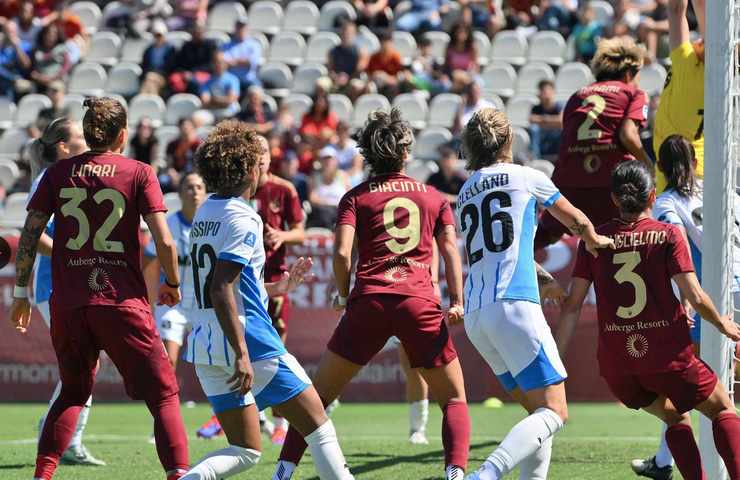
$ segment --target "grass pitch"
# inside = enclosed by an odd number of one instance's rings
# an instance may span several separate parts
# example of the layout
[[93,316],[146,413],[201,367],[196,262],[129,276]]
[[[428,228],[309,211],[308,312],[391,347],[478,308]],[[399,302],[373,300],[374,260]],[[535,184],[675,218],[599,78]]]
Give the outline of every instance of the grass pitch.
[[[440,430],[441,415],[438,408],[430,406],[429,434],[430,446],[414,446],[407,443],[408,415],[406,406],[401,404],[343,404],[334,413],[333,418],[348,462],[357,479],[439,480],[443,478],[443,457]],[[572,404],[570,408],[570,422],[556,437],[549,478],[555,480],[595,479],[602,480],[636,478],[629,469],[629,459],[647,456],[653,453],[658,443],[659,423],[646,414],[635,412],[613,404]],[[94,455],[108,462],[108,467],[59,467],[55,479],[62,480],[143,480],[164,478],[153,445],[146,442],[153,427],[148,412],[142,403],[124,404],[94,404],[84,441]],[[47,406],[39,404],[2,404],[0,408],[0,480],[32,479],[35,454],[36,423]],[[524,416],[522,408],[510,405],[495,410],[473,405],[471,409],[473,431],[471,440],[470,469],[476,469],[511,427]],[[210,442],[195,438],[194,431],[210,414],[209,406],[201,404],[193,408],[182,408],[189,436],[191,461],[195,461],[207,452],[225,445],[223,436]],[[270,479],[279,450],[265,439],[261,464],[237,478]],[[302,480],[317,479],[308,454],[293,478]]]

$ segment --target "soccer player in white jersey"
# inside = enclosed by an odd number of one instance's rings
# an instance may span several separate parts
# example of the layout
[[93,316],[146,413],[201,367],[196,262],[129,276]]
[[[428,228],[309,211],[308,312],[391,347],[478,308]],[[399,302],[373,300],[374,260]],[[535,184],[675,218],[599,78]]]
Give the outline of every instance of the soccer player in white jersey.
[[219,480],[244,471],[256,464],[261,455],[258,409],[273,407],[304,435],[321,480],[348,480],[353,478],[347,467],[331,420],[326,416],[321,400],[302,367],[286,350],[273,325],[267,310],[268,295],[284,295],[300,283],[311,267],[311,261],[301,259],[276,283],[264,284],[263,275],[265,257],[262,220],[244,198],[253,195],[257,187],[260,173],[258,165],[262,150],[258,136],[243,123],[229,119],[218,125],[196,152],[197,167],[212,194],[196,212],[191,232],[191,252],[197,308],[193,317],[186,359],[194,363],[199,380],[227,437],[229,447],[208,454],[184,476],[182,480]]
[[529,415],[513,427],[501,443],[478,470],[466,478],[473,480],[496,480],[502,478],[520,464],[522,480],[546,479],[552,448],[552,436],[561,429],[568,416],[564,384],[566,373],[540,305],[537,269],[534,259],[533,245],[537,222],[537,203],[545,208],[574,234],[580,236],[591,253],[597,255],[597,249],[613,246],[611,239],[597,235],[591,222],[563,196],[544,173],[512,163],[512,128],[504,113],[486,107],[475,113],[463,130],[462,144],[468,168],[474,171],[458,195],[457,212],[469,261],[469,270],[465,287],[465,328],[469,338],[507,391],[526,409]]

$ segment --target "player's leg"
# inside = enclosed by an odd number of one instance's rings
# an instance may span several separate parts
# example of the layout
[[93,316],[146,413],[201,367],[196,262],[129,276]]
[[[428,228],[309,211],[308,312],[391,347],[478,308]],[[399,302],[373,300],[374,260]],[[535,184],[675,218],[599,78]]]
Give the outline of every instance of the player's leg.
[[[740,419],[724,385],[717,381],[710,396],[695,408],[711,420],[715,445],[726,466],[730,479],[735,480],[740,479]],[[702,364],[704,370],[709,370]]]
[[428,386],[419,369],[410,367],[408,357],[401,344],[398,348],[399,358],[399,362],[405,375],[406,381],[406,400],[409,405],[409,421],[410,427],[409,442],[413,444],[423,444],[425,445],[429,443],[426,437],[426,429],[429,411]]
[[[268,309],[273,325],[280,337],[283,344],[287,341],[287,324],[290,308],[290,301],[287,295],[282,296],[270,297],[268,305]],[[274,421],[271,436],[272,443],[276,445],[283,445],[289,426],[287,419],[283,417],[273,409],[272,414]],[[265,427],[269,426],[265,423]]]
[[[676,460],[677,466],[684,479],[696,479],[700,480],[704,478],[699,449],[696,443],[690,420],[690,416],[686,413],[679,413],[671,401],[663,395],[659,395],[654,402],[642,409],[662,420],[666,426],[665,437],[668,446]],[[664,476],[659,478],[671,478]]]

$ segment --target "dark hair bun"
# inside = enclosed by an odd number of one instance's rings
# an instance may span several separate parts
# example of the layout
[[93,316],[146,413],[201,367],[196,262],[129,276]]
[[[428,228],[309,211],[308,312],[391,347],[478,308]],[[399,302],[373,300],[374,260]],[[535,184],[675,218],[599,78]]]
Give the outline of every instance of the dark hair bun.
[[612,192],[617,198],[618,205],[621,212],[634,214],[643,212],[647,207],[650,194],[654,188],[654,184],[652,173],[639,161],[634,160],[619,164],[612,174]]

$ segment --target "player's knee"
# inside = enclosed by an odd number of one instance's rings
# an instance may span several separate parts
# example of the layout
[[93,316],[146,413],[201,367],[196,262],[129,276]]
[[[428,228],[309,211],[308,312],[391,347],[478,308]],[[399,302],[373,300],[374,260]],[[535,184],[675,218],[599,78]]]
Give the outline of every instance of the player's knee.
[[235,445],[229,445],[228,449],[232,452],[233,456],[239,459],[240,464],[245,467],[250,467],[260,462],[261,456],[261,451],[255,449],[247,448]]
[[563,403],[562,405],[558,405],[554,406],[555,407],[551,409],[560,419],[563,424],[567,422],[569,417],[568,416],[568,411],[567,404]]

